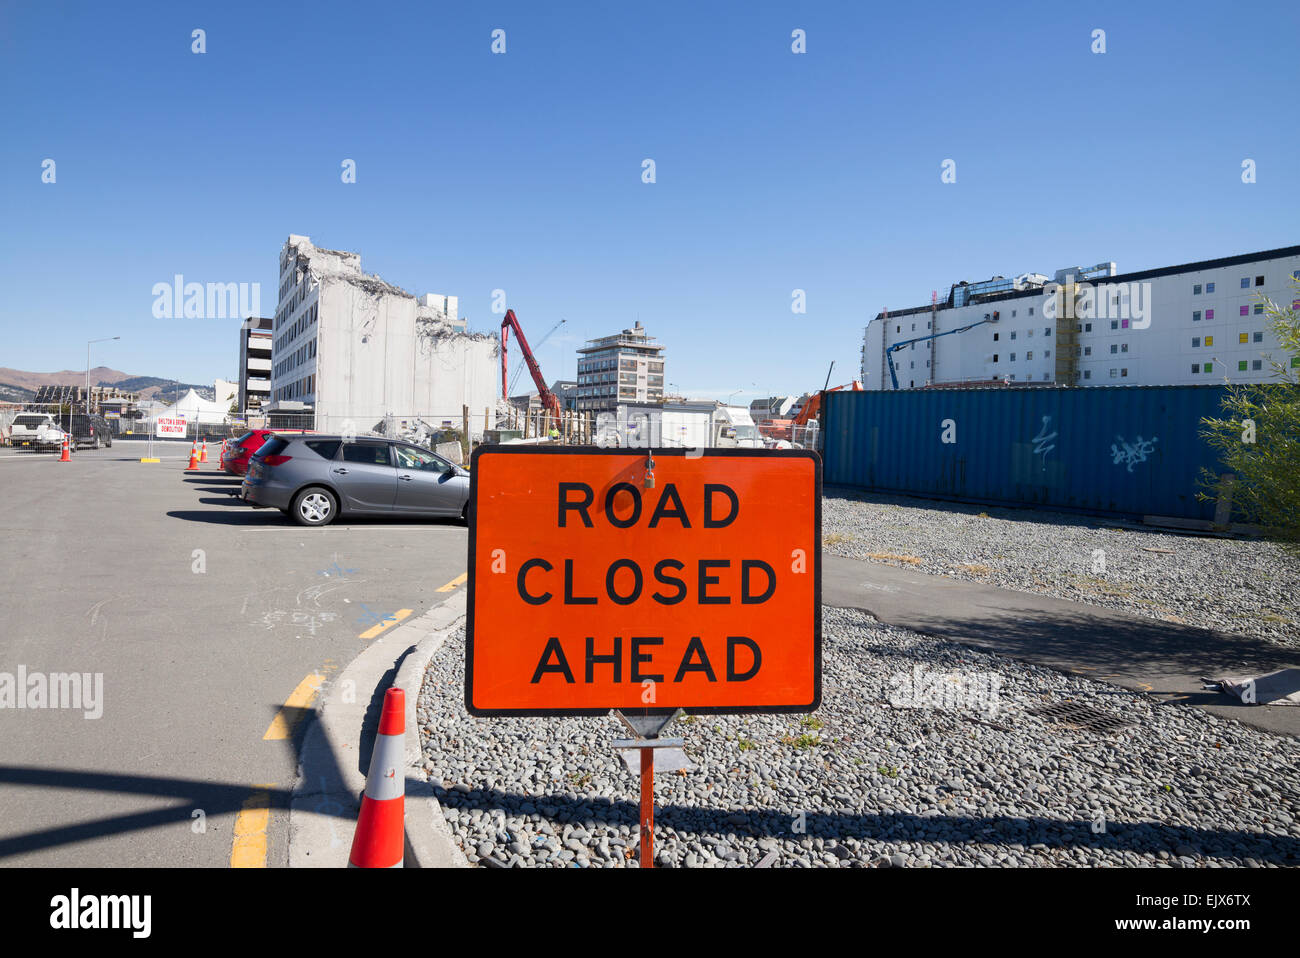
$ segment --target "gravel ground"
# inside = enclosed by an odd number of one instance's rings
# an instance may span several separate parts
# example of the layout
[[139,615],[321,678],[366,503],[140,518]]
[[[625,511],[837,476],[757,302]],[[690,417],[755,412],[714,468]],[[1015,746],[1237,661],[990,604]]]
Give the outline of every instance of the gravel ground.
[[[878,561],[923,572],[1098,605],[1144,616],[1262,638],[1287,648],[1300,649],[1300,565],[1270,542],[1197,537],[1120,527],[1112,521],[1048,512],[953,504],[871,494],[827,495],[823,500],[823,541],[825,550],[836,555]],[[1104,558],[1104,572],[1096,559]]]
[[[1300,740],[1268,734],[1190,707],[1163,705],[1139,694],[883,625],[859,611],[827,609],[824,616],[823,705],[814,715],[688,716],[672,724],[666,734],[683,736],[695,771],[657,774],[657,863],[676,867],[1135,866],[1300,866]],[[611,739],[627,735],[614,717],[555,719],[473,719],[463,707],[464,632],[451,635],[430,663],[417,705],[426,767],[454,835],[472,863],[491,866],[614,867],[635,865],[637,779],[610,750]],[[1028,710],[1063,701],[1084,704],[1134,723],[1109,735],[1049,720]]]

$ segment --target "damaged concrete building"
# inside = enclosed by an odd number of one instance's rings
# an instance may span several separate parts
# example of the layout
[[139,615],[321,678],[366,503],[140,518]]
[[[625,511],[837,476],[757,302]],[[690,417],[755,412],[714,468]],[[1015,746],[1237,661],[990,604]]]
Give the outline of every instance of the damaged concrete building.
[[481,432],[485,409],[496,406],[500,346],[496,336],[467,333],[467,323],[458,317],[458,297],[428,294],[416,296],[361,270],[360,254],[316,248],[306,236],[290,235],[280,254],[278,305],[274,316],[270,397],[265,409],[271,428],[306,428],[332,432],[396,432],[461,425],[463,405],[469,407],[471,420]]

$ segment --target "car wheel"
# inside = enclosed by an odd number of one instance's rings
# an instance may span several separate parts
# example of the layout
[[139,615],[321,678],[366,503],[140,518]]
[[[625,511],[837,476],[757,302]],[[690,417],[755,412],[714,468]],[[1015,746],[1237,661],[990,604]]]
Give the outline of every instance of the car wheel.
[[338,511],[336,498],[327,490],[320,487],[310,487],[299,492],[294,498],[291,508],[291,513],[296,523],[307,526],[318,526],[325,525],[333,521]]

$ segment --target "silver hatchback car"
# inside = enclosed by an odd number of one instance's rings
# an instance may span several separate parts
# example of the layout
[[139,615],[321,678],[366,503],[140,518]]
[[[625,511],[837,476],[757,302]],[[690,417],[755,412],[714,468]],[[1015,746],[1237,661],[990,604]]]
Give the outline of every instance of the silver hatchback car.
[[240,494],[242,499],[256,507],[278,507],[301,525],[316,526],[330,524],[339,514],[467,518],[470,489],[469,472],[417,445],[376,437],[345,438],[336,435],[308,434],[271,437],[252,455]]

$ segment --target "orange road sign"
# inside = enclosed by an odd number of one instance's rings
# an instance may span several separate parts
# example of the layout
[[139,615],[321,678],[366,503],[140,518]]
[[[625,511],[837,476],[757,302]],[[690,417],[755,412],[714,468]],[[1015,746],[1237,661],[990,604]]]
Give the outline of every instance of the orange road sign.
[[466,660],[466,707],[478,716],[603,714],[612,709],[732,713],[812,711],[820,703],[820,458],[809,450],[603,450],[584,447],[482,446],[473,454]]

